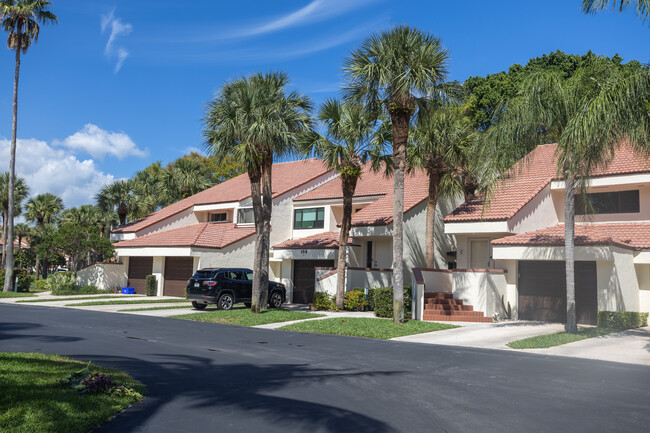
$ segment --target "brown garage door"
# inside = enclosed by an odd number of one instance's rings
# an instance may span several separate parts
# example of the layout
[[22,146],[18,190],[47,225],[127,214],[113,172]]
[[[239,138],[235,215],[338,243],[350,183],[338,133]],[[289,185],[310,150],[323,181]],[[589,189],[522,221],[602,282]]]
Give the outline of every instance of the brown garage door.
[[[535,320],[551,322],[566,323],[566,300],[565,263],[554,261],[519,261],[519,293],[518,312],[520,320]],[[596,262],[575,261],[576,313],[578,323],[585,324],[596,324],[597,318],[597,285]]]
[[184,297],[187,282],[191,277],[193,273],[193,257],[165,257],[164,283],[163,294],[166,296],[173,296]]
[[313,300],[314,291],[315,267],[334,267],[334,260],[294,260],[293,283],[293,303],[311,303]]
[[129,261],[128,282],[128,286],[134,288],[136,294],[145,294],[145,278],[152,273],[153,261],[153,257],[130,257]]

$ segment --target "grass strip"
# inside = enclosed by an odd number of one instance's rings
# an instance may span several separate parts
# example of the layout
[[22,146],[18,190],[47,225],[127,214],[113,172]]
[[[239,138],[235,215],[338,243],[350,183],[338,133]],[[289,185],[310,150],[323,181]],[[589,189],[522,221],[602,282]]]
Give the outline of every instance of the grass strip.
[[332,318],[320,320],[296,323],[279,328],[285,330],[336,335],[340,335],[381,339],[388,339],[403,336],[449,329],[458,327],[457,326],[448,324],[410,320],[402,324],[395,324],[391,319],[371,318],[351,318]]
[[117,310],[120,312],[143,311],[161,310],[174,309],[188,309],[188,308],[192,309],[192,305],[184,305],[180,306],[165,306],[153,307],[141,308],[127,309]]
[[263,310],[258,314],[254,314],[247,308],[224,310],[219,310],[197,313],[173,316],[170,316],[174,318],[205,322],[243,326],[255,326],[274,323],[314,318],[323,316],[322,314],[276,309]]
[[82,300],[105,299],[114,299],[125,298],[125,296],[113,295],[109,295],[105,296],[90,296],[68,297],[57,298],[39,299],[35,299],[15,301],[18,303],[35,303],[50,302],[67,301]]
[[32,297],[36,295],[34,293],[24,292],[6,292],[0,291],[0,298],[9,298],[28,297]]
[[[134,398],[129,396],[114,397],[103,393],[81,395],[68,385],[64,385],[59,382],[72,374],[84,368],[88,364],[56,355],[48,355],[33,353],[0,353],[0,381],[2,388],[0,395],[0,431],[19,433],[37,432],[42,433],[84,433],[94,429],[135,402]],[[102,373],[110,375],[117,384],[132,388],[144,395],[144,386],[122,371],[90,365],[90,373]]]
[[143,304],[173,303],[181,303],[185,302],[189,304],[190,301],[180,298],[178,299],[138,300],[122,300],[108,301],[86,302],[71,304],[67,304],[64,306],[90,306],[113,305]]
[[547,348],[600,336],[620,331],[611,328],[585,327],[580,327],[577,334],[571,334],[564,331],[556,333],[541,335],[514,341],[506,345],[514,349],[528,349]]

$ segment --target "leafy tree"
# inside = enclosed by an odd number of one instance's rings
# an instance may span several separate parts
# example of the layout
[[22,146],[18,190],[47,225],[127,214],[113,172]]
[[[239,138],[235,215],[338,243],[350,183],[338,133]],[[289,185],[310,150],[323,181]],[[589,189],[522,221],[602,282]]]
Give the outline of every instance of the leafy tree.
[[[9,197],[9,173],[5,172],[0,175],[0,200],[2,215],[2,266],[4,266],[6,256],[8,240],[8,219]],[[14,198],[13,215],[15,216],[19,215],[22,211],[21,205],[23,200],[29,195],[29,189],[24,178],[19,177],[15,179],[14,186]]]
[[280,71],[265,74],[259,73],[226,83],[217,95],[208,105],[204,121],[204,134],[207,149],[219,162],[228,154],[243,165],[247,170],[250,181],[256,232],[256,237],[251,312],[257,313],[267,304],[271,214],[272,208],[272,165],[275,156],[287,155],[295,150],[301,137],[309,131],[312,122],[308,113],[312,106],[310,99],[294,91],[288,92],[289,77]]
[[87,227],[68,224],[64,224],[55,231],[53,238],[57,250],[70,258],[71,270],[77,271],[80,258],[94,253],[106,257],[112,256],[115,251],[109,239],[99,236],[99,230],[95,227]]
[[[35,222],[37,227],[41,228],[47,224],[53,223],[58,214],[63,210],[63,202],[61,198],[51,193],[44,193],[31,198],[26,205],[26,219],[31,222]],[[37,254],[35,267],[36,279],[38,279],[40,274],[40,260],[41,256]]]
[[379,124],[378,112],[370,110],[362,104],[351,102],[342,102],[330,99],[323,104],[318,113],[318,120],[326,127],[325,135],[315,134],[307,141],[306,153],[312,153],[323,160],[328,167],[337,171],[340,175],[343,198],[343,215],[339,237],[339,248],[337,268],[337,282],[336,305],[337,309],[343,309],[345,294],[345,274],[348,242],[352,216],[352,201],[356,188],[357,183],[363,172],[364,166],[369,160],[372,164],[374,169],[379,169],[380,162],[386,162],[384,145],[388,140],[387,126]]
[[119,217],[120,227],[126,224],[128,216],[137,205],[137,200],[134,194],[134,182],[131,180],[118,180],[109,185],[105,185],[96,196],[97,205],[105,211],[116,211]]
[[608,8],[611,2],[611,9],[616,10],[618,5],[619,13],[628,8],[634,9],[636,14],[644,21],[650,21],[650,0],[583,0],[582,5],[583,11],[589,14],[593,14]]
[[0,19],[4,30],[9,33],[7,44],[8,48],[15,51],[15,68],[13,92],[12,134],[10,147],[8,209],[5,221],[7,228],[7,238],[13,241],[6,243],[6,265],[7,271],[5,275],[4,291],[10,291],[13,284],[13,273],[14,265],[13,244],[14,234],[13,225],[15,200],[14,195],[17,127],[18,87],[20,67],[20,53],[25,54],[33,41],[37,42],[40,30],[39,24],[56,22],[57,18],[49,9],[51,2],[43,0],[1,0],[0,5]]
[[344,73],[349,82],[346,89],[347,96],[354,100],[363,101],[371,107],[384,107],[389,114],[392,128],[392,142],[394,178],[393,251],[394,322],[400,323],[404,322],[403,257],[403,218],[404,196],[404,174],[406,166],[406,151],[411,120],[417,115],[419,107],[423,105],[440,90],[447,77],[448,51],[443,48],[440,39],[420,30],[404,26],[398,26],[379,34],[373,34],[363,42],[361,48],[354,50],[345,61]]
[[475,176],[468,163],[471,159],[473,154],[476,140],[476,133],[472,127],[470,120],[465,116],[465,111],[459,107],[447,106],[423,111],[418,118],[417,125],[413,132],[413,145],[409,147],[409,168],[423,168],[427,174],[429,183],[428,190],[425,244],[426,242],[426,267],[435,269],[435,214],[439,198],[451,198],[467,192],[468,178]]

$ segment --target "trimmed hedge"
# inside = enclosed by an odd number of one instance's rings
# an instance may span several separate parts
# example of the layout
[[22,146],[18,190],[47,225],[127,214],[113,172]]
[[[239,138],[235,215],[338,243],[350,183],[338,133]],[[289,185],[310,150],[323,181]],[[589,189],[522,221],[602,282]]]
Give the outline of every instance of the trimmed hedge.
[[647,313],[616,311],[615,312],[609,311],[598,311],[598,319],[597,326],[599,327],[617,329],[631,329],[646,326],[648,325],[648,313]]
[[47,290],[46,283],[47,285],[47,281],[45,279],[41,279],[34,282],[34,291],[40,292],[45,291]]
[[157,294],[157,281],[155,275],[147,275],[145,281],[145,290],[146,296],[156,296]]
[[344,299],[344,309],[352,311],[363,311],[366,305],[365,294],[363,290],[356,289],[351,291],[346,292]]
[[[32,278],[27,270],[16,268],[14,271],[14,279],[17,275],[18,279],[18,283],[17,292],[28,292],[32,282]],[[0,271],[0,286],[4,286],[5,273],[4,269]],[[13,284],[12,286],[12,292],[13,290]]]
[[[389,318],[393,316],[393,287],[383,287],[381,288],[374,289],[373,297],[375,315],[378,317],[384,317]],[[412,295],[411,286],[404,285],[404,301],[405,319],[411,318]]]
[[334,299],[324,292],[315,292],[314,295],[312,304],[315,309],[320,310],[329,310],[335,307],[335,303]]

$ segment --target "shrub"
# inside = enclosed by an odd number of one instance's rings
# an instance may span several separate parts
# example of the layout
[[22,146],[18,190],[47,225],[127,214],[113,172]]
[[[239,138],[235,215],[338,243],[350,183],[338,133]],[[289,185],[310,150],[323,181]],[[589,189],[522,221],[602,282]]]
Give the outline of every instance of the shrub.
[[[18,283],[17,292],[28,292],[32,281],[31,277],[28,271],[23,269],[15,268],[14,271],[14,278],[18,276]],[[0,270],[0,286],[4,285],[5,274],[5,270]],[[12,289],[13,291],[13,284]]]
[[344,309],[354,311],[363,311],[366,305],[365,294],[363,290],[355,289],[346,293],[344,299]]
[[367,308],[370,312],[375,310],[375,298],[374,300],[375,293],[377,289],[375,288],[370,288],[368,289],[367,290]]
[[315,292],[313,300],[313,307],[318,310],[328,310],[333,308],[335,304],[333,299],[328,293],[324,292]]
[[[391,286],[374,289],[373,299],[375,315],[378,317],[393,317],[393,290]],[[410,286],[404,285],[404,297],[405,319],[411,318],[412,295]]]
[[36,281],[35,280],[33,290],[37,292],[47,291],[46,285],[47,283],[47,280],[41,279]]
[[598,327],[617,329],[629,329],[647,326],[648,322],[648,313],[647,313],[616,311],[615,312],[609,311],[599,311],[598,316],[598,321],[597,323]]
[[77,287],[76,277],[73,272],[61,272],[49,276],[46,280],[46,289],[52,291],[53,295],[64,294],[62,292],[70,292],[74,291]]
[[147,296],[156,296],[157,294],[157,281],[155,276],[153,275],[147,275],[145,281],[145,288],[146,288],[145,292]]

